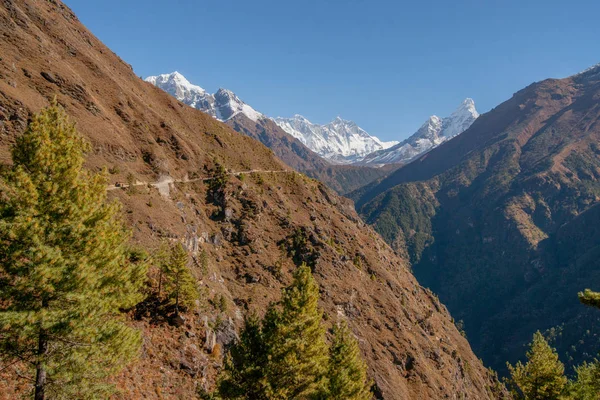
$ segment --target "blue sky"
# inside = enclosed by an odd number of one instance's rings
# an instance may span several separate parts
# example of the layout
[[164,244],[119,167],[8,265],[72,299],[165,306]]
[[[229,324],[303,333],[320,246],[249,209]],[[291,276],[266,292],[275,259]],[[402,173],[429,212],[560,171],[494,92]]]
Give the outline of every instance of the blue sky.
[[390,1],[372,0],[236,0],[222,1],[170,0],[104,0],[100,2],[85,0],[65,0],[89,29],[144,77],[178,70],[192,82],[214,93],[220,86],[232,90],[243,100],[268,116],[290,116],[298,112],[314,122],[327,123],[338,115],[355,121],[370,133],[386,140],[402,139],[415,131],[429,115],[447,116],[466,97],[473,97],[480,112],[487,111],[530,83],[549,77],[565,77],[600,62],[600,2],[596,0],[453,0]]

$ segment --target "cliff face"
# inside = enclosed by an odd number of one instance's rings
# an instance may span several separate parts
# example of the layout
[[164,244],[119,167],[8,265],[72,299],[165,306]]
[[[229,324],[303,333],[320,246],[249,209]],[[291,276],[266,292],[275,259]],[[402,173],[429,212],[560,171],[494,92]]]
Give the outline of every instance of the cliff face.
[[[202,301],[186,316],[185,324],[180,328],[133,313],[130,321],[144,333],[144,346],[139,360],[115,378],[122,393],[117,398],[192,398],[200,388],[210,390],[222,362],[223,352],[235,337],[246,312],[263,312],[270,301],[278,299],[281,286],[290,282],[294,265],[304,260],[313,264],[329,326],[340,318],[347,319],[357,337],[377,388],[377,397],[388,399],[490,398],[489,386],[494,382],[455,327],[445,307],[430,292],[420,287],[409,271],[406,259],[398,257],[372,229],[359,220],[350,202],[339,197],[319,183],[293,171],[258,142],[185,105],[137,77],[128,66],[84,28],[68,7],[57,1],[6,1],[0,7],[0,159],[9,162],[9,147],[26,126],[28,117],[56,97],[94,147],[88,159],[88,168],[109,167],[111,183],[138,181],[135,191],[116,188],[109,193],[124,203],[124,216],[131,227],[135,244],[151,248],[162,238],[184,240],[195,256],[194,272],[202,291]],[[207,201],[206,185],[196,179],[208,176],[217,161],[232,172],[220,205]],[[0,376],[0,394],[10,399],[26,386],[7,368]]]
[[[467,131],[394,173],[389,177],[357,193],[359,207],[366,221],[373,224],[389,243],[408,252],[415,265],[413,269],[420,282],[440,295],[456,319],[463,319],[476,353],[494,368],[502,369],[507,360],[513,361],[523,354],[523,345],[529,341],[533,332],[562,325],[562,333],[556,344],[562,358],[568,363],[578,363],[597,352],[598,315],[578,304],[576,292],[595,284],[600,266],[593,256],[598,236],[595,226],[600,195],[600,65],[566,79],[550,79],[533,84],[518,92],[509,100],[477,119]],[[578,229],[581,239],[577,245],[568,237]]]

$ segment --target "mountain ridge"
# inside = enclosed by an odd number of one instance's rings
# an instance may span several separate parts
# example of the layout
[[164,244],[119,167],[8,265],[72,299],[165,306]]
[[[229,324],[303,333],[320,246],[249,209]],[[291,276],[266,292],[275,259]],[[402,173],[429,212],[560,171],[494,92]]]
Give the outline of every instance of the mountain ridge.
[[257,111],[237,97],[232,91],[221,88],[214,94],[210,94],[200,86],[192,84],[178,72],[146,77],[145,80],[164,90],[186,104],[203,111],[226,124],[240,114],[256,123],[263,124],[265,119],[273,120],[278,127],[299,141],[309,149],[332,164],[347,164],[379,166],[385,164],[404,164],[423,154],[442,143],[458,135],[468,128],[479,115],[472,99],[466,98],[450,116],[443,118],[434,115],[430,117],[420,129],[408,138],[400,142],[396,141],[385,142],[365,131],[353,121],[344,119],[338,116],[328,123],[322,125],[313,123],[299,113],[290,118],[269,117]]
[[[132,245],[150,250],[162,240],[177,240],[185,244],[195,258],[190,266],[202,295],[200,303],[184,314],[185,321],[180,327],[147,317],[142,307],[125,315],[128,323],[141,331],[144,339],[140,358],[112,379],[120,391],[116,398],[180,399],[197,397],[199,392],[212,390],[225,353],[243,324],[243,315],[264,311],[270,302],[278,300],[280,288],[289,282],[298,260],[310,260],[322,293],[320,305],[329,317],[328,327],[338,319],[347,320],[366,359],[378,398],[392,399],[452,397],[459,393],[470,398],[492,399],[495,380],[475,356],[444,307],[432,293],[421,287],[410,273],[407,260],[396,255],[377,234],[359,219],[350,201],[336,195],[324,185],[292,170],[260,142],[240,133],[204,113],[187,106],[165,92],[138,78],[130,67],[86,29],[68,7],[59,1],[9,0],[0,4],[0,75],[0,160],[4,164],[10,162],[10,146],[26,127],[30,116],[56,99],[91,145],[85,166],[95,171],[108,167],[108,181],[116,188],[108,194],[123,205],[123,217],[132,231]],[[30,383],[10,366],[0,372],[0,395],[13,399],[30,392]],[[231,177],[222,188],[225,195],[218,200],[211,198],[208,185],[194,179],[210,176],[221,168],[233,174],[242,171],[290,171],[273,174],[252,173]],[[169,193],[160,193],[155,186],[139,185],[133,191],[118,184],[125,181],[159,182]]]
[[[420,281],[439,295],[456,317],[463,320],[476,352],[487,364],[504,373],[505,361],[513,362],[522,355],[522,346],[529,341],[534,331],[563,327],[557,348],[570,367],[586,359],[597,350],[599,317],[579,304],[576,293],[591,282],[597,282],[600,265],[590,255],[600,239],[596,230],[583,222],[579,215],[596,216],[600,199],[600,151],[597,145],[600,135],[600,68],[595,66],[581,73],[562,79],[549,79],[534,83],[518,91],[509,99],[478,118],[465,132],[423,155],[357,195],[357,206],[362,216],[377,229],[392,246],[410,254],[414,272]],[[591,248],[575,247],[563,232],[576,232],[578,228],[585,231],[582,235]]]

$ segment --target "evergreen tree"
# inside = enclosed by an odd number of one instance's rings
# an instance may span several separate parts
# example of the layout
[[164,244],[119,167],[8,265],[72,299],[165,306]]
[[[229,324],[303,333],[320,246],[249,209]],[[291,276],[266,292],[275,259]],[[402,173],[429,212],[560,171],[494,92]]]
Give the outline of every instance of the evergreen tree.
[[585,362],[575,369],[577,376],[577,380],[569,383],[568,398],[575,400],[600,400],[600,364],[597,360],[592,363]]
[[564,365],[560,362],[556,351],[549,346],[542,334],[539,331],[534,334],[533,340],[530,344],[530,349],[527,353],[528,362],[524,365],[519,361],[514,367],[509,364],[507,364],[511,377],[509,384],[515,397],[527,400],[552,400],[559,399],[565,390],[567,379],[564,375]]
[[225,362],[223,374],[218,383],[218,393],[222,399],[251,400],[266,400],[270,398],[267,395],[266,369],[267,353],[268,349],[262,331],[261,325],[259,319],[255,317],[251,317],[246,319],[244,328],[240,334],[240,338],[232,347]]
[[335,327],[333,341],[330,348],[328,379],[328,386],[327,399],[336,400],[368,400],[372,398],[369,382],[367,376],[367,365],[361,357],[358,343],[345,322],[342,322]]
[[[569,385],[569,393],[570,397],[576,400],[600,400],[600,362],[596,360],[592,363],[585,363],[576,368],[577,380],[573,382]],[[593,307],[600,308],[600,293],[585,289],[584,292],[578,293],[579,300],[584,304]]]
[[161,284],[166,292],[167,296],[175,306],[177,314],[180,307],[186,309],[192,307],[194,303],[199,297],[199,293],[195,279],[188,267],[189,259],[188,253],[182,244],[178,242],[170,250],[170,255],[167,262],[162,265],[162,273],[161,280],[165,282]]
[[139,292],[146,274],[145,263],[129,262],[126,257],[127,233],[119,217],[119,204],[106,202],[106,174],[93,174],[83,168],[84,154],[90,146],[76,131],[74,124],[69,122],[63,109],[54,101],[51,106],[34,116],[25,133],[17,139],[12,151],[13,166],[0,178],[0,351],[4,358],[20,359],[35,383],[35,399],[56,398],[106,398],[111,386],[102,383],[105,377],[123,366],[138,353],[141,340],[139,332],[127,326],[119,310],[130,308],[142,299]]
[[206,181],[207,187],[207,200],[220,208],[220,214],[222,214],[227,204],[226,188],[229,181],[229,176],[226,169],[216,158],[214,161],[214,168],[208,170],[210,178]]
[[322,323],[322,313],[318,307],[319,290],[308,266],[302,265],[295,271],[293,283],[283,290],[280,308],[273,306],[267,311],[262,332],[268,345],[268,358],[266,368],[269,399],[308,399],[321,397],[326,390],[327,354],[327,347],[325,341],[325,333]]
[[598,308],[600,308],[600,293],[591,291],[590,289],[585,289],[584,292],[580,292],[578,295],[581,302],[586,305],[591,306]]

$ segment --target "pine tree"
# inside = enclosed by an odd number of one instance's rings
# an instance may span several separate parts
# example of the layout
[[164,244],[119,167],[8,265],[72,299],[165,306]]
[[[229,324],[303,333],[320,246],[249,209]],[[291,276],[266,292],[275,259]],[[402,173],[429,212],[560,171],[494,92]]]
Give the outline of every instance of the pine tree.
[[319,290],[308,266],[302,265],[295,271],[293,283],[283,290],[280,310],[275,306],[270,307],[265,318],[263,329],[263,333],[268,346],[268,358],[266,369],[269,399],[308,399],[321,397],[326,390],[327,354],[327,347],[325,341],[325,333],[322,323],[322,313],[318,307]]
[[129,236],[119,217],[119,204],[107,202],[106,173],[93,174],[83,168],[84,154],[90,147],[69,121],[63,109],[54,101],[51,106],[34,116],[25,133],[17,139],[12,151],[13,166],[0,178],[0,351],[4,357],[21,360],[35,384],[35,399],[56,398],[106,398],[111,386],[102,383],[105,377],[123,366],[138,353],[141,341],[139,332],[127,326],[120,310],[132,307],[142,299],[139,291],[144,281],[146,270],[144,263],[129,262],[126,258],[126,243]]
[[225,399],[246,400],[266,400],[270,398],[267,395],[266,369],[267,355],[267,344],[264,338],[260,322],[257,317],[250,317],[246,319],[244,328],[240,334],[240,338],[232,347],[225,362],[223,373],[218,384],[218,392],[221,398]]
[[580,292],[578,295],[581,302],[586,305],[591,306],[598,308],[600,308],[600,293],[591,291],[590,289],[585,289],[584,292]]
[[530,349],[527,353],[528,362],[524,365],[519,361],[514,367],[509,364],[507,364],[511,377],[509,384],[512,388],[513,395],[517,398],[521,398],[527,400],[552,400],[559,399],[565,390],[567,379],[564,374],[564,365],[560,362],[556,351],[548,345],[542,334],[539,331],[534,334],[533,340],[530,344]]
[[570,382],[568,392],[568,398],[575,400],[600,400],[600,364],[597,360],[592,363],[585,362],[580,366],[575,368],[577,378],[574,382]]
[[180,242],[170,248],[170,255],[167,262],[162,266],[163,270],[163,275],[160,280],[164,280],[163,286],[168,298],[172,301],[178,314],[180,307],[184,309],[191,308],[199,297],[199,293],[196,281],[188,267],[189,259],[188,253]]
[[328,386],[327,399],[336,400],[368,400],[372,398],[369,382],[367,376],[367,365],[361,357],[359,345],[345,321],[334,327],[334,335],[330,350],[328,376]]

